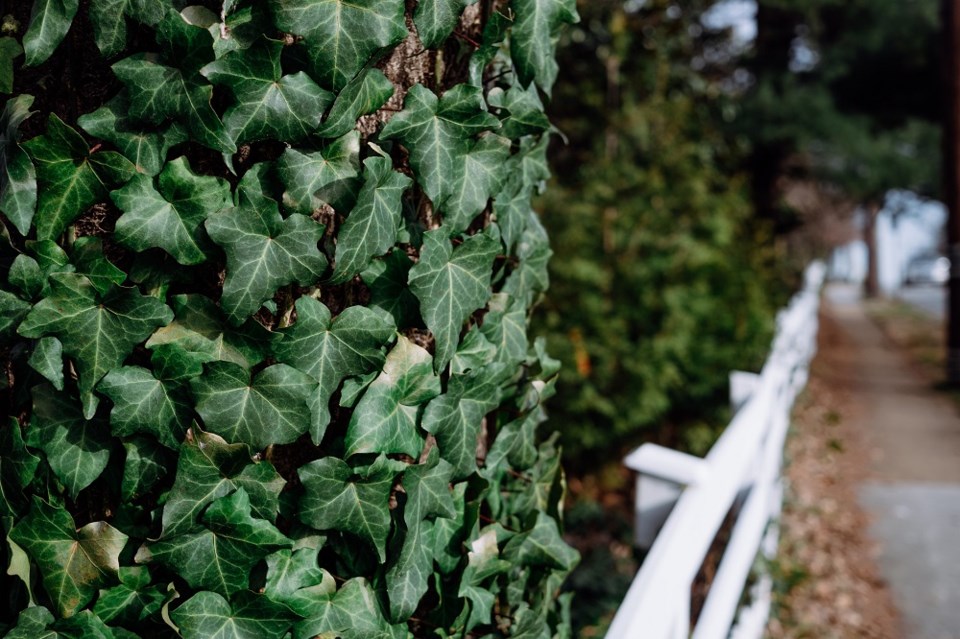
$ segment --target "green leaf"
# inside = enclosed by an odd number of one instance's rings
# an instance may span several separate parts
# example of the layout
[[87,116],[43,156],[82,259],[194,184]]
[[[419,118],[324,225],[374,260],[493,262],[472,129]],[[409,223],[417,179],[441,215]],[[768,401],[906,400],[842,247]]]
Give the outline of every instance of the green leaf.
[[161,479],[166,476],[173,463],[165,449],[152,440],[146,437],[135,437],[123,443],[124,448],[126,453],[121,484],[121,497],[126,503],[145,494]]
[[563,24],[572,24],[579,21],[575,0],[513,0],[512,6],[516,16],[510,35],[511,55],[519,79],[524,87],[534,82],[549,95],[557,75],[558,67],[555,57],[556,42]]
[[308,217],[295,214],[285,220],[272,208],[253,210],[249,207],[226,210],[207,219],[205,226],[212,240],[223,248],[227,256],[227,271],[221,304],[232,324],[240,325],[282,286],[296,282],[302,285],[309,285],[317,281],[326,269],[327,261],[317,246],[326,228]]
[[234,153],[237,147],[224,129],[223,125],[211,106],[212,87],[201,83],[193,77],[184,75],[181,70],[149,60],[144,54],[138,54],[119,61],[112,66],[113,71],[126,87],[130,102],[130,115],[150,125],[158,125],[168,119],[180,119],[189,130],[193,139],[213,149],[226,153]]
[[527,311],[523,300],[514,298],[502,293],[492,295],[489,305],[489,310],[480,329],[483,334],[496,348],[496,361],[502,362],[510,366],[514,366],[525,359],[528,351],[527,328]]
[[353,534],[371,545],[377,551],[381,564],[386,560],[386,541],[390,526],[390,514],[388,503],[395,474],[390,468],[385,457],[381,456],[365,474],[358,476],[344,461],[334,457],[325,457],[303,466],[297,471],[304,489],[299,510],[300,520],[317,530],[337,530]]
[[243,442],[258,450],[272,444],[286,444],[294,441],[310,428],[311,419],[307,401],[315,386],[307,375],[285,364],[275,364],[264,369],[251,378],[250,373],[241,367],[227,362],[215,362],[207,366],[206,374],[191,381],[197,409],[207,428],[233,442]]
[[379,370],[385,360],[383,348],[394,336],[395,328],[390,320],[382,314],[361,306],[347,307],[332,323],[329,309],[321,303],[309,297],[301,297],[296,301],[297,321],[293,326],[280,331],[285,337],[274,345],[274,353],[279,361],[294,367],[312,377],[316,383],[307,401],[311,414],[311,439],[319,446],[330,418],[328,406],[330,399],[344,378]]
[[123,93],[95,111],[81,116],[77,121],[78,125],[91,135],[107,141],[116,146],[123,155],[135,165],[137,172],[152,176],[157,175],[162,169],[169,149],[187,140],[186,129],[178,123],[152,130],[139,124],[129,117],[130,104]]
[[119,555],[127,540],[126,536],[105,522],[92,522],[77,530],[72,517],[67,511],[34,498],[30,512],[11,530],[10,537],[27,552],[40,569],[44,588],[62,617],[70,617],[89,603],[100,586],[116,578],[119,568]]
[[418,459],[425,439],[418,428],[418,419],[422,404],[440,393],[440,379],[433,374],[431,356],[427,351],[401,335],[387,357],[382,372],[369,386],[355,408],[345,435],[346,457],[361,453],[402,453]]
[[503,552],[503,559],[519,566],[538,566],[565,571],[571,571],[579,561],[579,553],[564,542],[558,528],[556,520],[545,513],[539,512],[533,528],[512,538],[506,545]]
[[0,516],[19,516],[27,505],[26,488],[32,480],[41,460],[26,449],[19,424],[15,418],[9,417],[5,428],[0,428],[0,485]]
[[202,517],[205,528],[199,532],[183,534],[146,544],[137,551],[136,559],[137,563],[161,563],[176,571],[192,588],[213,591],[226,596],[248,588],[251,570],[259,561],[277,549],[291,546],[292,542],[269,522],[252,516],[250,498],[242,487],[230,495],[213,501]]
[[36,173],[32,162],[24,150],[17,144],[19,126],[34,112],[29,110],[35,99],[30,95],[20,95],[7,100],[0,117],[0,212],[4,213],[22,235],[28,235],[36,208],[37,194]]
[[134,166],[122,156],[113,152],[90,153],[83,138],[54,114],[50,114],[46,134],[27,141],[23,145],[33,160],[36,167],[40,189],[36,225],[38,239],[55,239],[90,206],[106,199],[108,186],[127,181],[135,171]]
[[513,372],[502,365],[493,364],[467,375],[455,375],[450,377],[447,393],[436,398],[427,406],[423,419],[423,428],[435,436],[441,457],[452,465],[453,478],[457,480],[465,478],[476,471],[476,461],[477,445],[484,416],[499,405],[501,397],[500,387],[505,373],[508,377]]
[[110,371],[98,385],[98,390],[112,400],[114,404],[110,414],[110,423],[115,436],[127,436],[137,434],[151,434],[166,447],[176,450],[190,425],[192,414],[189,394],[178,384],[157,379],[149,370],[140,367],[124,366]]
[[433,334],[436,342],[434,365],[436,371],[442,371],[454,355],[463,323],[475,311],[485,305],[489,298],[493,263],[501,247],[499,240],[488,232],[469,237],[459,246],[453,247],[446,232],[442,228],[425,233],[419,261],[410,271],[409,278],[410,289],[420,302],[421,310],[427,326]]
[[408,35],[404,17],[405,7],[403,0],[358,0],[350,3],[326,0],[270,0],[276,26],[282,31],[301,36],[310,58],[311,74],[326,88],[338,93],[362,69],[377,51],[397,44]]
[[47,335],[55,335],[62,342],[64,352],[74,361],[79,377],[79,387],[86,417],[92,417],[96,404],[91,391],[107,372],[120,366],[136,345],[146,339],[155,328],[171,321],[174,315],[167,306],[155,298],[143,296],[133,289],[118,288],[103,296],[98,294],[89,279],[71,272],[51,275],[51,294],[34,306],[20,326],[19,331],[24,337],[37,338]]
[[54,242],[48,240],[44,241],[35,241],[27,240],[26,245],[27,251],[37,258],[36,259],[25,253],[17,256],[14,260],[9,273],[9,282],[20,290],[25,298],[34,299],[47,296],[51,293],[48,281],[49,275],[58,272],[71,272],[75,269],[66,253]]
[[294,639],[312,639],[318,637],[338,637],[342,639],[394,639],[398,636],[406,636],[406,625],[402,626],[399,635],[395,633],[383,615],[377,603],[376,595],[365,578],[353,578],[344,583],[336,593],[318,599],[310,618],[296,624],[294,630]]
[[304,153],[292,148],[287,149],[278,161],[278,175],[285,188],[282,198],[284,206],[307,216],[327,203],[337,210],[345,210],[353,204],[360,181],[359,132],[349,131],[318,152]]
[[414,529],[421,521],[431,516],[451,518],[456,517],[453,499],[449,486],[453,478],[454,468],[439,456],[435,447],[429,453],[424,463],[410,466],[405,472],[402,482],[407,499],[404,509],[404,520],[409,530]]
[[64,387],[63,360],[62,344],[56,337],[44,337],[39,340],[28,362],[30,366],[50,382],[56,390],[62,391]]
[[390,616],[393,621],[398,623],[407,621],[414,613],[419,605],[421,599],[428,589],[428,579],[433,574],[434,526],[431,521],[421,521],[407,532],[396,560],[386,574],[387,595],[390,605]]
[[496,355],[496,349],[483,334],[478,326],[474,326],[467,333],[459,345],[456,353],[451,361],[451,367],[450,371],[452,375],[462,375],[467,372],[481,368],[495,359]]
[[338,232],[334,271],[331,280],[334,284],[345,282],[367,267],[373,257],[383,255],[396,243],[398,231],[401,225],[401,197],[413,182],[410,178],[393,170],[391,158],[384,156],[373,156],[364,161],[364,184],[358,196],[356,204]]
[[101,420],[87,420],[81,413],[75,399],[65,393],[59,393],[46,384],[32,388],[33,412],[27,439],[29,445],[44,451],[47,461],[54,473],[65,486],[71,498],[76,499],[78,493],[97,479],[107,466],[110,455],[108,426]]
[[264,595],[273,601],[284,605],[303,617],[308,617],[320,598],[333,594],[336,588],[333,576],[318,566],[318,557],[319,547],[306,547],[295,550],[284,549],[277,551],[266,558],[268,570],[266,583],[264,587]]
[[161,248],[174,257],[180,264],[191,265],[205,261],[203,223],[209,216],[225,208],[229,201],[230,187],[223,179],[195,175],[184,156],[165,165],[154,186],[153,179],[145,175],[137,175],[127,185],[111,194],[112,199],[124,213],[116,222],[115,237],[118,242],[136,251],[143,251],[154,247]]
[[106,58],[114,57],[125,48],[127,40],[126,14],[131,11],[131,0],[91,0],[88,16],[93,28],[95,41],[102,55]]
[[436,48],[443,44],[457,26],[461,15],[466,7],[476,2],[476,0],[421,0],[418,4],[414,16],[414,20],[420,40],[426,48]]
[[169,300],[175,314],[174,321],[156,331],[146,343],[147,347],[155,350],[164,346],[176,347],[186,354],[193,354],[198,362],[221,361],[231,362],[248,369],[264,360],[270,351],[270,344],[277,336],[252,320],[237,328],[230,327],[219,309],[213,301],[199,294],[173,296]]
[[152,580],[149,570],[145,567],[119,567],[120,584],[105,590],[100,590],[93,612],[104,622],[135,626],[158,614],[165,601],[166,593],[159,585],[152,585]]
[[315,84],[305,72],[288,75],[282,75],[280,60],[283,43],[275,40],[263,40],[248,49],[231,52],[202,68],[200,72],[214,84],[230,87],[235,103],[224,113],[224,125],[229,136],[237,144],[266,139],[294,142],[304,139],[319,125],[324,111],[333,100],[333,96]]
[[82,611],[71,617],[57,620],[52,615],[46,608],[36,607],[31,607],[22,611],[18,619],[17,627],[5,635],[5,639],[121,639],[127,636],[119,634],[125,630],[107,627],[104,622],[93,613],[87,610]]
[[41,64],[51,56],[67,34],[78,9],[79,0],[35,0],[28,28],[23,37],[23,44],[25,55],[25,62],[27,66],[35,66]]
[[9,632],[4,635],[4,639],[57,639],[58,635],[55,631],[47,631],[48,627],[53,623],[55,619],[52,613],[44,607],[33,606],[24,609],[19,613],[15,627]]
[[254,514],[259,518],[273,521],[279,508],[279,495],[285,482],[269,462],[253,462],[248,446],[241,444],[229,444],[217,435],[200,431],[194,427],[181,447],[175,480],[163,509],[161,540],[197,530],[197,517],[211,502],[241,488],[249,495]]
[[[500,127],[499,120],[487,111],[481,88],[461,84],[449,90],[440,98],[420,84],[412,87],[405,98],[404,109],[390,120],[381,133],[382,139],[398,139],[410,152],[410,161],[418,181],[437,209],[444,213],[450,236],[462,231],[473,217],[486,205],[486,199],[495,191],[485,192],[499,183],[502,166],[509,153],[509,143],[497,136],[474,139],[477,134]],[[484,192],[483,201],[479,208],[473,209]]]
[[338,138],[349,133],[356,125],[361,116],[377,112],[392,96],[395,90],[392,83],[379,69],[367,67],[347,84],[339,93],[322,125],[315,131],[316,135],[326,138]]
[[22,300],[16,296],[4,290],[0,290],[0,337],[6,337],[13,334],[31,308],[30,303]]
[[14,66],[13,61],[23,53],[23,49],[19,43],[12,37],[2,37],[0,40],[0,93],[5,93],[9,94],[13,92],[14,78]]
[[103,241],[97,237],[85,236],[75,240],[69,259],[76,268],[76,272],[87,277],[100,294],[106,294],[116,286],[122,284],[127,276],[125,272],[114,265],[107,258],[104,253]]
[[544,112],[544,106],[535,86],[531,85],[526,89],[516,86],[512,87],[505,91],[500,88],[495,88],[490,91],[487,98],[489,105],[502,110],[502,127],[501,134],[508,138],[515,139],[528,135],[535,135],[549,129],[551,125],[548,118]]
[[381,309],[392,315],[398,328],[402,328],[422,325],[419,314],[419,303],[407,286],[408,274],[413,263],[403,250],[396,248],[382,259],[376,259],[361,273],[361,277],[370,290],[371,294],[370,307]]
[[546,291],[549,285],[548,263],[553,253],[549,245],[549,240],[536,215],[530,210],[526,229],[522,234],[518,243],[516,255],[519,263],[503,285],[502,292],[516,298],[524,301],[524,306],[531,306],[537,295]]
[[235,598],[233,605],[218,594],[211,592],[199,592],[171,613],[171,617],[179,629],[184,639],[282,639],[292,624],[293,620],[288,610],[264,597],[245,592]]

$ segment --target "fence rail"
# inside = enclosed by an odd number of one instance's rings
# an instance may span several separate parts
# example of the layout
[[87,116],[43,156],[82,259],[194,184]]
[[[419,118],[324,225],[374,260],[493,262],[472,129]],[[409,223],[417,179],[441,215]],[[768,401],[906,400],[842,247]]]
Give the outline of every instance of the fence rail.
[[[738,408],[734,418],[704,459],[651,444],[645,444],[626,457],[625,464],[637,473],[636,544],[649,551],[606,635],[608,639],[757,639],[763,634],[770,607],[771,581],[766,574],[749,587],[748,605],[740,606],[750,573],[759,556],[775,556],[783,491],[781,476],[782,452],[794,400],[807,381],[809,364],[815,352],[818,323],[819,293],[825,273],[825,266],[817,261],[808,267],[803,288],[777,316],[777,329],[770,354],[759,375],[736,372],[731,375],[731,402]],[[733,508],[737,513],[731,533],[695,627],[690,624],[691,588],[719,529]]]

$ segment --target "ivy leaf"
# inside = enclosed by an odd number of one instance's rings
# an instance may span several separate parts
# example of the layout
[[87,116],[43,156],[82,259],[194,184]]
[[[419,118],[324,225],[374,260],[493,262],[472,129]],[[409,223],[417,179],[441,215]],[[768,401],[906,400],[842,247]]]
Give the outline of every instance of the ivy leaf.
[[19,613],[15,627],[4,635],[4,639],[59,639],[56,631],[48,631],[48,627],[55,621],[53,614],[44,607],[32,606],[24,609]]
[[223,125],[211,106],[212,87],[201,83],[192,77],[184,75],[180,69],[164,65],[150,60],[142,53],[120,60],[112,66],[113,71],[127,89],[130,103],[130,114],[149,125],[158,125],[168,119],[181,119],[190,131],[192,138],[213,149],[226,153],[236,153],[236,146],[224,129]]
[[459,345],[456,353],[451,361],[451,367],[450,371],[452,375],[462,375],[470,371],[479,369],[494,360],[496,356],[496,349],[482,333],[478,326],[474,326],[467,333]]
[[299,509],[300,519],[306,524],[318,530],[337,530],[355,535],[376,549],[381,563],[386,560],[386,541],[390,526],[390,514],[388,503],[395,474],[390,468],[385,457],[381,456],[365,474],[358,476],[343,460],[333,457],[325,457],[303,466],[297,471],[304,489]]
[[498,239],[488,232],[469,237],[459,246],[453,247],[446,232],[441,228],[425,233],[419,262],[410,270],[409,279],[410,289],[420,302],[421,310],[427,326],[435,337],[436,347],[434,365],[436,371],[442,371],[454,355],[464,321],[475,311],[485,305],[491,295],[490,288],[493,264],[501,245]]
[[126,502],[145,494],[161,479],[165,476],[172,465],[172,461],[168,456],[166,450],[154,441],[146,437],[135,437],[123,443],[126,455],[123,470],[123,476],[121,482],[121,498]]
[[579,553],[564,542],[558,528],[556,520],[545,513],[539,511],[534,527],[528,531],[513,537],[506,545],[503,552],[503,559],[517,566],[540,566],[566,572],[572,570],[579,561]]
[[120,584],[100,591],[93,612],[104,622],[136,626],[159,612],[165,601],[167,595],[159,585],[152,585],[152,579],[149,570],[145,567],[119,567]]
[[294,142],[304,139],[319,125],[324,111],[333,100],[333,95],[317,86],[304,71],[284,76],[281,70],[280,58],[284,43],[274,40],[264,40],[246,50],[233,51],[202,68],[200,72],[215,85],[225,85],[231,89],[235,102],[224,114],[224,125],[229,136],[237,144],[266,139]]
[[21,323],[23,318],[27,315],[31,308],[30,303],[22,300],[15,295],[4,290],[0,290],[0,337],[6,337],[12,334]]
[[304,617],[310,616],[310,610],[314,608],[318,599],[334,593],[336,588],[333,576],[317,566],[319,547],[305,547],[294,550],[284,549],[277,551],[266,558],[268,570],[266,583],[264,587],[264,595],[271,600],[284,605]]
[[[449,90],[440,98],[422,85],[413,86],[405,97],[404,109],[390,120],[381,133],[382,139],[398,139],[410,152],[410,161],[419,182],[428,196],[437,208],[459,218],[468,218],[468,212],[455,209],[447,211],[447,201],[452,198],[451,207],[464,200],[464,193],[473,192],[488,182],[490,170],[485,168],[479,186],[472,186],[475,176],[467,174],[469,156],[474,149],[476,153],[471,165],[486,166],[503,152],[493,152],[502,142],[497,139],[485,142],[477,149],[473,148],[480,143],[473,139],[478,133],[500,127],[499,120],[485,110],[486,106],[481,88],[460,84]],[[458,232],[451,229],[448,236]]]
[[276,26],[283,32],[303,36],[303,42],[310,57],[311,73],[325,87],[337,93],[357,74],[377,51],[397,44],[408,35],[404,16],[405,6],[403,0],[360,0],[350,3],[321,0],[270,0]]
[[127,159],[115,152],[90,153],[82,137],[52,113],[49,118],[46,134],[31,139],[22,144],[32,158],[36,167],[40,189],[36,226],[38,239],[55,239],[78,217],[89,207],[106,199],[108,187],[128,180],[135,173],[135,168]]
[[232,605],[219,594],[205,591],[196,594],[170,614],[185,639],[282,639],[292,624],[293,620],[288,610],[262,596],[258,596],[251,593],[242,593],[235,598]]
[[0,516],[9,517],[19,516],[27,504],[26,488],[32,480],[41,460],[27,449],[24,443],[19,423],[15,418],[9,417],[5,428],[0,428],[0,450],[4,451],[0,459]]
[[492,134],[484,134],[466,150],[457,156],[451,172],[456,177],[449,196],[443,203],[444,225],[449,235],[457,234],[467,229],[473,220],[487,205],[489,199],[501,189],[510,152],[511,140],[501,136]]
[[13,61],[23,53],[23,49],[19,43],[12,37],[2,37],[0,40],[0,93],[5,93],[9,94],[13,92],[14,76],[14,68]]
[[85,236],[75,240],[70,256],[70,260],[78,273],[87,277],[101,295],[109,293],[110,290],[124,282],[127,276],[125,272],[117,267],[107,259],[104,253],[102,240],[97,237]]
[[30,95],[20,95],[7,100],[0,117],[0,212],[4,213],[22,235],[26,236],[29,232],[36,207],[37,197],[36,171],[27,153],[16,143],[19,137],[18,129],[23,122],[35,112],[29,110],[35,99]]
[[381,314],[361,306],[347,307],[332,323],[329,309],[320,302],[308,297],[301,297],[296,301],[297,321],[293,326],[280,331],[284,336],[273,349],[279,361],[290,365],[311,376],[316,382],[307,401],[311,414],[311,439],[319,446],[330,418],[328,406],[330,399],[344,378],[379,370],[384,361],[383,346],[391,340],[395,333],[394,325]]
[[396,561],[386,573],[387,596],[390,604],[390,614],[392,621],[399,623],[407,621],[415,612],[421,599],[428,589],[428,579],[433,574],[434,526],[429,520],[416,523],[415,527],[408,529]]
[[77,530],[72,517],[66,509],[48,504],[35,497],[29,513],[10,531],[10,538],[23,548],[40,569],[45,590],[55,605],[60,616],[67,617],[73,616],[91,600],[99,587],[117,576],[119,568],[119,555],[126,543],[128,537],[103,521],[92,522]]
[[178,535],[167,539],[147,543],[138,550],[135,560],[139,563],[161,563],[176,571],[192,588],[211,590],[226,596],[249,587],[250,571],[263,558],[279,548],[292,546],[292,542],[269,522],[252,517],[250,499],[244,488],[238,488],[232,495],[214,500],[202,517],[205,527],[202,531]]
[[447,393],[436,398],[427,406],[423,419],[423,427],[437,438],[437,444],[442,458],[452,464],[452,474],[455,480],[463,479],[476,471],[476,459],[477,443],[483,418],[489,412],[498,406],[500,401],[500,384],[505,372],[509,375],[511,371],[502,365],[493,364],[467,375],[455,375],[450,378]]
[[253,462],[249,448],[243,444],[228,444],[220,436],[193,428],[181,447],[176,476],[163,510],[161,540],[194,531],[197,527],[197,516],[214,500],[242,488],[250,496],[252,512],[259,518],[273,521],[279,508],[279,495],[285,482],[269,462]]
[[28,361],[29,365],[51,383],[56,390],[60,391],[64,390],[63,356],[62,345],[56,337],[44,337],[38,341]]
[[92,417],[96,407],[96,401],[91,391],[107,372],[120,366],[136,345],[146,339],[156,327],[170,322],[174,315],[167,306],[155,298],[144,296],[132,289],[118,288],[103,296],[99,295],[88,278],[70,272],[51,275],[51,294],[34,306],[18,329],[23,337],[36,338],[52,334],[62,341],[64,351],[73,361],[78,371],[80,392],[86,418]]
[[548,263],[553,253],[550,248],[547,234],[531,209],[527,223],[527,228],[522,234],[518,243],[516,253],[519,263],[503,285],[502,292],[523,301],[525,307],[530,306],[538,294],[545,292],[549,285]]
[[36,66],[47,60],[53,53],[62,41],[69,30],[79,5],[79,0],[35,0],[28,28],[23,38],[23,44],[25,55],[25,62],[27,66]]
[[56,620],[47,609],[35,606],[25,609],[20,613],[16,627],[3,637],[6,639],[128,639],[124,629],[110,628],[97,616],[89,610],[84,610],[70,617]]
[[126,47],[127,35],[126,15],[130,8],[130,0],[92,0],[88,14],[93,28],[95,41],[102,55],[106,58],[114,57]]
[[380,309],[392,315],[398,328],[408,327],[420,325],[419,304],[407,286],[408,274],[413,263],[403,250],[396,248],[382,259],[374,259],[366,269],[361,273],[361,277],[370,290],[371,294],[370,307]]
[[76,269],[71,265],[69,256],[54,242],[49,240],[41,241],[34,241],[28,240],[25,244],[28,251],[33,257],[25,253],[17,256],[11,266],[9,276],[9,282],[21,290],[25,297],[32,299],[49,296],[50,292],[48,279],[51,274],[58,272],[71,272]]
[[308,217],[296,214],[284,220],[274,208],[252,210],[250,206],[222,212],[207,219],[205,226],[212,240],[223,248],[227,256],[227,272],[221,304],[232,324],[239,325],[255,312],[282,286],[296,282],[302,285],[310,285],[320,278],[327,266],[327,261],[317,245],[323,235],[325,227]]
[[48,463],[56,476],[65,486],[71,498],[76,499],[78,493],[97,479],[107,466],[110,455],[108,427],[102,420],[86,420],[72,397],[64,393],[59,393],[46,384],[32,388],[33,410],[27,441],[30,446],[43,450]]
[[287,149],[278,161],[278,175],[285,188],[282,198],[284,206],[298,213],[307,215],[327,204],[338,210],[349,208],[355,199],[360,180],[359,143],[359,132],[349,131],[321,150],[313,153],[304,153],[292,148]]
[[176,315],[174,321],[156,331],[146,343],[147,347],[155,350],[163,346],[176,347],[186,354],[194,355],[198,362],[222,361],[231,362],[248,369],[264,360],[268,355],[271,343],[277,336],[252,320],[237,328],[230,327],[214,302],[199,294],[172,296],[170,302]]
[[511,56],[521,83],[525,87],[533,81],[549,95],[558,71],[558,67],[555,57],[556,43],[562,24],[573,24],[579,21],[575,0],[513,0],[512,7],[516,15],[510,38],[511,48]]
[[527,310],[522,300],[511,297],[503,293],[499,293],[492,296],[489,305],[489,310],[480,329],[483,334],[496,348],[496,361],[502,362],[510,366],[516,365],[524,360],[528,351],[527,328]]
[[402,482],[407,498],[404,510],[404,520],[409,530],[415,528],[418,523],[431,516],[451,518],[457,517],[449,485],[453,478],[454,468],[437,454],[437,449],[433,448],[424,463],[410,466],[405,472]]
[[129,117],[130,102],[122,94],[94,112],[82,115],[77,121],[78,125],[91,135],[109,142],[117,147],[124,156],[134,164],[138,172],[151,176],[157,175],[163,167],[168,151],[174,146],[188,140],[186,130],[178,123],[152,130],[139,124]]
[[344,583],[336,593],[317,600],[315,607],[310,618],[296,624],[294,628],[294,639],[311,639],[315,637],[340,637],[340,639],[394,639],[398,636],[406,636],[406,625],[402,626],[399,633],[395,633],[384,617],[377,603],[376,595],[365,578],[353,578]]
[[238,365],[226,362],[208,364],[206,374],[191,381],[197,409],[208,429],[234,442],[243,442],[258,450],[272,444],[286,444],[294,441],[310,428],[310,411],[306,403],[314,387],[311,378],[294,368],[283,364],[275,364],[264,369],[251,378],[250,373]]
[[141,367],[125,366],[109,371],[98,386],[98,390],[114,402],[110,415],[112,430],[115,436],[127,436],[140,433],[153,435],[161,444],[176,451],[184,436],[192,418],[191,402],[188,394],[176,384],[158,379],[148,370]]
[[364,184],[358,196],[357,201],[338,233],[334,271],[330,281],[334,283],[344,283],[365,268],[373,257],[385,254],[396,242],[398,231],[402,221],[401,212],[401,197],[412,183],[412,179],[394,170],[391,159],[385,156],[373,156],[364,161]]
[[322,125],[315,131],[316,135],[326,138],[338,138],[349,133],[356,125],[359,117],[376,112],[394,95],[394,85],[379,69],[367,67],[347,84],[339,93]]
[[124,213],[116,222],[115,237],[122,244],[136,251],[143,251],[154,247],[161,248],[174,257],[179,263],[187,265],[197,264],[206,260],[202,224],[210,215],[223,209],[229,201],[230,188],[224,179],[193,174],[185,157],[181,157],[165,165],[158,178],[156,189],[151,177],[142,174],[134,177],[127,185],[111,194],[112,199]]
[[417,6],[414,16],[414,20],[420,40],[426,48],[437,48],[447,39],[457,25],[461,15],[467,6],[474,4],[477,0],[422,0]]
[[512,87],[505,91],[498,87],[491,90],[488,95],[488,104],[506,112],[502,122],[502,135],[508,138],[515,139],[528,135],[536,135],[549,129],[551,125],[548,118],[544,112],[544,106],[537,91],[536,87],[531,85],[527,89],[517,86]]
[[422,404],[440,393],[440,379],[433,374],[431,356],[427,351],[401,335],[387,357],[382,372],[369,386],[355,408],[345,434],[346,457],[361,453],[402,453],[414,458],[419,457],[424,440],[418,429],[418,419]]

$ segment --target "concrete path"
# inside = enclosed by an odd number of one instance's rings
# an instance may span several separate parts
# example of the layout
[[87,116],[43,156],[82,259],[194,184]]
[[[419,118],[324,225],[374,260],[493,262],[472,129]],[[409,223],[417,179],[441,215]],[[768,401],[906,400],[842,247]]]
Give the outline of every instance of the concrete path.
[[854,347],[846,350],[855,379],[846,380],[854,390],[854,400],[862,405],[862,428],[871,460],[872,478],[860,488],[860,502],[872,517],[871,534],[881,545],[880,568],[893,593],[903,619],[905,639],[960,639],[960,414],[954,401],[932,389],[929,380],[921,379],[899,351],[895,350],[875,324],[864,314],[854,289],[834,285],[827,289],[824,309],[841,328]]

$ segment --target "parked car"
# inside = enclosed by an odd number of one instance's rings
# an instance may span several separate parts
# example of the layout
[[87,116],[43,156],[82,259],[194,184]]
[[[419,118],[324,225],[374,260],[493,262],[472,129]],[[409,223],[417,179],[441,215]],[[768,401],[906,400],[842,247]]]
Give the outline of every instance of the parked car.
[[905,283],[910,285],[931,284],[944,284],[949,280],[950,270],[950,261],[947,257],[936,254],[923,254],[912,259],[907,265]]

